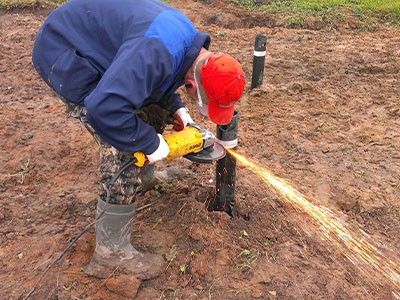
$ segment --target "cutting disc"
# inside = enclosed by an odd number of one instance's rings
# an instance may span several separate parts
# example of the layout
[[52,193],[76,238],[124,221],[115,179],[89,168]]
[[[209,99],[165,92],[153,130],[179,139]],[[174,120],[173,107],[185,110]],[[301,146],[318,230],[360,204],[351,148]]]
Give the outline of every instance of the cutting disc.
[[224,147],[215,141],[212,146],[206,148],[199,152],[185,155],[184,157],[192,161],[199,163],[211,163],[222,158],[226,155],[226,151]]

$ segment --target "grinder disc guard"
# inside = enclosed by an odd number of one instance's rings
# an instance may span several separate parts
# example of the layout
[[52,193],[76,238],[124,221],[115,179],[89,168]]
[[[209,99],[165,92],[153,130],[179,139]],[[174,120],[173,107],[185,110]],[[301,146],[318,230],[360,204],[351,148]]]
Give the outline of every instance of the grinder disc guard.
[[184,156],[186,158],[194,162],[201,163],[211,163],[222,158],[226,155],[226,151],[224,147],[215,141],[213,145],[203,149],[202,151],[195,153],[191,153]]

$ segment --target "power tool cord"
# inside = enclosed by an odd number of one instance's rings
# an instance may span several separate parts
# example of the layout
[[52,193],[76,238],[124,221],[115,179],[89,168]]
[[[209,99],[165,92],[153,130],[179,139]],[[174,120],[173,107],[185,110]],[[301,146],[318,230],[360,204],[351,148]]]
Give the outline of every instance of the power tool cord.
[[[98,215],[94,221],[89,224],[69,243],[59,256],[50,263],[43,272],[36,283],[30,291],[23,299],[24,300],[28,299],[35,291],[42,280],[49,270],[62,259],[68,250],[78,241],[80,237],[90,229],[101,217],[107,209],[107,205],[106,208]],[[106,193],[106,204],[109,204],[109,200],[111,196],[111,190],[115,183],[122,174],[126,169],[138,160],[134,157],[133,158],[121,166],[114,176],[109,182],[107,186]]]

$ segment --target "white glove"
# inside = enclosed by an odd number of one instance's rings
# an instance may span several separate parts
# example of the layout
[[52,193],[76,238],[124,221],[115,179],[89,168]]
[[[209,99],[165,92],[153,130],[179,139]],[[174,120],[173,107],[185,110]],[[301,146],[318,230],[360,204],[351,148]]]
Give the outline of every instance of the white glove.
[[149,162],[150,163],[154,163],[161,160],[165,159],[168,155],[170,151],[169,147],[167,143],[164,139],[161,134],[157,134],[159,138],[160,142],[160,143],[157,149],[152,153],[146,156]]
[[191,117],[186,107],[182,107],[178,109],[173,115],[175,126],[174,124],[173,128],[175,131],[180,131],[184,129],[187,125],[194,122]]

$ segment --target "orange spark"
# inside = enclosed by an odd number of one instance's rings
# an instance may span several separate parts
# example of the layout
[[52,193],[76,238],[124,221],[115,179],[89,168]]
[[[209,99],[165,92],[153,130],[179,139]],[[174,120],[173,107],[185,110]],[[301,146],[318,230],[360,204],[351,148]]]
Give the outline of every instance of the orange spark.
[[333,243],[346,258],[372,282],[377,283],[377,278],[384,278],[388,284],[392,287],[393,295],[400,300],[400,263],[393,258],[389,258],[370,242],[368,241],[368,237],[364,232],[364,236],[360,238],[346,228],[346,224],[334,215],[332,211],[327,208],[318,206],[307,200],[305,196],[280,178],[275,176],[267,170],[256,165],[243,156],[231,149],[226,150],[238,161],[245,166],[261,177],[266,184],[280,194],[283,198],[283,200],[307,213],[319,226],[319,231],[323,238]]

